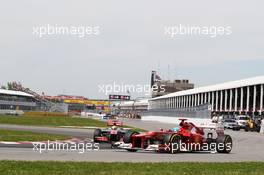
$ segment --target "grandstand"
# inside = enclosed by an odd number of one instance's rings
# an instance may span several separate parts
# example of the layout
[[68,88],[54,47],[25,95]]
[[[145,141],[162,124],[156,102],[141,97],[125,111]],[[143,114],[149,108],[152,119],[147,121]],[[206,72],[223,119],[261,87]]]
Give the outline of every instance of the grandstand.
[[[10,89],[11,90],[6,90],[0,89],[3,91],[12,91],[14,96],[16,96],[20,94],[22,94],[27,97],[30,97],[35,104],[33,105],[36,107],[32,108],[27,108],[23,107],[19,110],[36,110],[43,111],[56,112],[60,112],[67,113],[68,111],[68,105],[64,103],[58,103],[52,102],[44,98],[44,96],[40,95],[32,90],[28,88],[23,87],[20,83],[14,82],[10,82],[12,83],[8,83],[8,89]],[[17,96],[16,98],[18,98]]]
[[222,115],[229,114],[237,114],[260,115],[264,115],[264,76],[259,76],[246,79],[234,81],[208,86],[195,88],[193,89],[181,91],[150,99],[150,111],[174,111],[175,115],[175,111],[190,110],[194,108],[200,108],[201,105],[208,105],[208,109],[213,113]]
[[14,111],[23,111],[36,110],[37,106],[37,100],[33,97],[35,96],[25,93],[26,92],[16,91],[10,90],[0,89],[0,113],[8,114],[13,112]]
[[144,98],[138,98],[138,99],[127,101],[123,101],[115,102],[113,105],[112,112],[113,110],[115,114],[119,114],[119,116],[124,117],[132,118],[136,118],[140,116],[142,115],[140,114],[145,114],[145,113],[148,109],[148,104],[149,106],[148,99]]

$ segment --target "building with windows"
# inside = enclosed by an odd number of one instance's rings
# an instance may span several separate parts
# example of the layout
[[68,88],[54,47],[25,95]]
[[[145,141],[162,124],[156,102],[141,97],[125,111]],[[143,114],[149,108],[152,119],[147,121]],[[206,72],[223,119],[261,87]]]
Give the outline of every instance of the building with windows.
[[192,89],[194,88],[194,84],[192,83],[187,79],[181,79],[183,80],[177,79],[172,81],[170,80],[162,80],[158,74],[157,75],[156,71],[152,71],[151,76],[151,87],[157,90],[152,91],[152,95],[153,99],[155,97],[166,95],[171,93],[180,91],[185,90]]
[[[189,80],[185,79],[181,80],[179,79],[177,79],[173,81],[167,80],[161,80],[154,83],[158,88],[158,90],[152,92],[152,97],[156,97],[168,94],[175,92],[176,92],[184,90],[192,89],[194,88],[194,84],[190,83]],[[162,89],[163,87],[163,91]]]
[[25,111],[30,110],[35,110],[37,106],[37,103],[33,95],[28,94],[24,92],[18,91],[14,91],[10,90],[0,89],[0,110],[21,110]]
[[263,115],[264,109],[263,103],[264,85],[264,76],[255,77],[246,79],[208,86],[195,88],[193,89],[181,91],[154,98],[149,101],[150,105],[150,110],[172,110],[193,108],[199,106],[203,105],[208,104],[208,108],[212,113],[221,114],[238,114],[259,115]]

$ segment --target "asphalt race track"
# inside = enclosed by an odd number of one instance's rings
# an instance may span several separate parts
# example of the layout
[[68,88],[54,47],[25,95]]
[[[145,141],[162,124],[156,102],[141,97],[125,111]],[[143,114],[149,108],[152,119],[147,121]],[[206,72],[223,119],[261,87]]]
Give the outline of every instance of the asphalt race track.
[[[194,153],[189,153],[185,152],[173,155],[171,154],[139,151],[135,153],[131,153],[124,150],[119,150],[105,149],[106,147],[98,150],[84,151],[84,153],[78,153],[78,151],[65,151],[61,150],[51,151],[47,150],[41,153],[40,152],[31,148],[9,147],[0,147],[0,159],[3,160],[9,159],[10,160],[51,160],[74,161],[100,161],[111,162],[116,161],[120,162],[124,161],[129,162],[180,162],[182,161],[187,162],[191,161],[210,162],[229,162],[252,161],[264,161],[264,135],[255,132],[233,131],[226,130],[226,134],[232,135],[234,145],[231,154],[223,154],[206,152]],[[91,130],[81,129],[55,128],[41,127],[31,127],[23,129],[26,130],[60,134],[68,134],[72,136],[89,137],[93,134]],[[125,120],[125,124],[142,128],[153,130],[161,128],[170,128],[174,125],[162,123],[136,120]],[[17,130],[21,130],[22,126],[18,126]],[[4,126],[10,129],[9,124]],[[16,130],[16,126],[11,126],[12,128]],[[4,127],[3,125],[0,125],[0,129]]]

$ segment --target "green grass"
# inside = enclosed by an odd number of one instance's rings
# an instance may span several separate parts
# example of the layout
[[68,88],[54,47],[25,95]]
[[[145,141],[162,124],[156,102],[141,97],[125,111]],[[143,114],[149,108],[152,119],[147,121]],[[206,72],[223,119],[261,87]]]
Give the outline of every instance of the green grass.
[[[94,119],[87,118],[83,118],[58,116],[10,116],[0,115],[0,124],[10,124],[19,125],[38,126],[55,126],[53,127],[62,126],[79,126],[102,127],[107,127],[106,122]],[[127,128],[132,128],[137,131],[141,132],[146,130],[144,130],[139,128],[135,128],[130,126],[123,126]]]
[[67,136],[59,135],[49,134],[37,133],[26,131],[18,131],[6,130],[0,129],[0,141],[45,141],[49,140],[51,141],[60,140],[64,140],[69,139],[71,138]]
[[48,174],[53,175],[86,175],[90,174],[111,175],[174,175],[217,175],[264,175],[264,163],[262,162],[229,163],[108,163],[74,162],[64,162],[42,161],[31,162],[25,161],[0,161],[0,174],[9,175],[44,175]]
[[88,126],[105,127],[106,125],[106,123],[102,121],[92,119],[80,118],[69,117],[57,116],[6,116],[2,115],[4,116],[0,116],[0,124],[12,124],[21,125],[40,126]]
[[135,131],[140,132],[146,132],[148,130],[143,129],[130,126],[124,125],[123,128],[130,128]]

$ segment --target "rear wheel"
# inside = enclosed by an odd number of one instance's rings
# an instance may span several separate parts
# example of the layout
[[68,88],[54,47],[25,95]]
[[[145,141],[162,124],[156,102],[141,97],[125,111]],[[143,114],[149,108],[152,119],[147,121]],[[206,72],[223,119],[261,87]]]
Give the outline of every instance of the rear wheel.
[[261,127],[260,126],[256,126],[256,127],[255,131],[258,132],[260,132]]
[[249,130],[249,126],[247,124],[245,127],[245,132],[248,132]]
[[217,147],[216,149],[218,153],[230,153],[232,149],[233,144],[231,136],[227,135],[223,135],[225,136],[219,136],[216,141],[217,143]]
[[234,130],[239,131],[240,131],[240,127],[238,127]]

